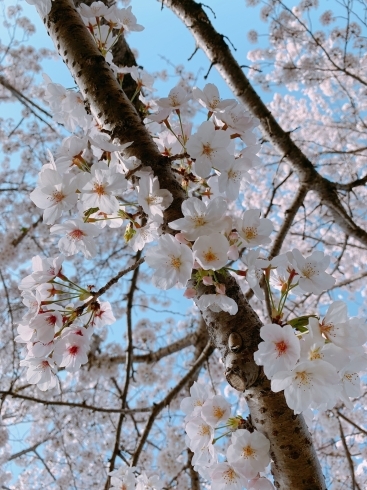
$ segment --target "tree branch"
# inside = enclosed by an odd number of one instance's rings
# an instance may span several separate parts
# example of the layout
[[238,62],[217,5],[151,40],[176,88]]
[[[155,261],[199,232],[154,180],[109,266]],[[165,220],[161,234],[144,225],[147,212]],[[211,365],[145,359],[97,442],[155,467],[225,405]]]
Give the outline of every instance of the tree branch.
[[159,414],[175,397],[181,390],[195,375],[197,371],[211,354],[214,351],[209,341],[202,353],[198,358],[189,371],[171,391],[167,395],[162,401],[154,405],[152,412],[148,420],[132,460],[131,466],[135,466],[137,463],[144,445],[156,418]]
[[201,5],[192,0],[163,0],[164,4],[170,8],[183,22],[193,35],[196,44],[204,51],[211,63],[215,62],[215,66],[234,94],[260,122],[264,137],[272,143],[279,153],[291,164],[292,168],[296,171],[301,182],[308,186],[309,190],[313,190],[318,194],[320,201],[328,207],[334,220],[347,234],[360,240],[363,244],[367,244],[367,232],[356,224],[344,208],[338,196],[335,184],[320,175],[315,169],[311,162],[291,138],[291,133],[283,130],[272,115],[257,93],[233,56],[222,35],[216,32]]

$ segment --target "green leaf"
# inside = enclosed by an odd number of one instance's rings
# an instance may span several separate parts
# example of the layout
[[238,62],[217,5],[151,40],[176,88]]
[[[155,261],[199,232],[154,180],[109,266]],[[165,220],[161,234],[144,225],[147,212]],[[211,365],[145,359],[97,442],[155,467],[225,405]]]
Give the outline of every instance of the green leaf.
[[305,315],[307,316],[303,316],[289,320],[286,322],[294,328],[303,333],[308,331],[308,328],[304,328],[308,325],[309,321],[309,318],[319,318],[315,315]]

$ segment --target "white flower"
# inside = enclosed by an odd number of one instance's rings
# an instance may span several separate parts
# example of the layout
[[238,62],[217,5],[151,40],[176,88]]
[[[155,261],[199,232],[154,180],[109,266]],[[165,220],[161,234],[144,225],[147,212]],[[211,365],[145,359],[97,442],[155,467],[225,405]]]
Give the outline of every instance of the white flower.
[[190,397],[186,397],[181,401],[180,408],[187,416],[189,416],[194,413],[195,416],[199,415],[201,409],[208,397],[208,390],[207,386],[197,383],[199,382],[194,382],[190,389]]
[[28,367],[26,376],[29,383],[33,384],[37,384],[38,388],[42,391],[56,387],[58,388],[59,384],[58,379],[56,375],[56,368],[55,364],[52,359],[46,357],[44,358],[28,358],[20,361],[20,365]]
[[243,240],[244,245],[249,248],[251,247],[255,247],[262,244],[266,244],[271,242],[269,236],[273,230],[273,225],[270,219],[264,218],[260,218],[261,211],[257,209],[252,209],[244,212],[242,219],[236,219],[236,228],[238,233]]
[[314,251],[309,257],[304,258],[298,249],[293,249],[292,253],[287,253],[288,257],[294,268],[299,275],[299,287],[304,291],[310,293],[319,294],[333,286],[336,280],[330,275],[325,272],[325,269],[329,266],[330,258],[327,256],[325,257],[323,252],[319,251]]
[[79,168],[85,166],[84,161],[82,157],[82,152],[87,148],[88,144],[88,138],[80,138],[74,135],[72,135],[64,139],[60,148],[55,162],[58,170],[60,173],[67,172],[71,167],[75,165]]
[[41,172],[39,180],[41,185],[32,191],[30,195],[31,200],[35,203],[37,207],[44,209],[43,219],[46,224],[52,224],[61,216],[63,212],[71,209],[76,203],[78,199],[78,195],[76,194],[77,186],[77,180],[71,175],[67,174],[61,175],[55,170],[47,168]]
[[209,83],[205,85],[203,90],[196,87],[193,88],[193,96],[203,107],[207,108],[209,112],[214,112],[223,110],[228,107],[232,107],[238,103],[233,99],[221,100],[219,94],[218,88],[213,84]]
[[106,325],[111,325],[117,321],[113,314],[111,304],[107,301],[105,302],[99,302],[94,306],[93,311],[93,318],[91,322],[91,325],[97,328],[102,327]]
[[59,367],[65,367],[66,370],[70,372],[75,372],[80,369],[81,365],[86,363],[88,360],[87,353],[89,349],[89,343],[90,333],[83,327],[69,327],[64,330],[61,338],[57,342],[54,349],[53,358]]
[[227,463],[218,463],[213,466],[210,473],[212,481],[211,488],[213,490],[242,490],[246,483],[246,479],[239,473],[238,468],[235,468],[234,466]]
[[158,245],[152,248],[147,251],[145,260],[148,265],[156,270],[153,275],[152,280],[154,285],[161,289],[169,289],[176,285],[179,287],[185,287],[191,276],[193,264],[193,256],[192,252],[188,246],[180,243],[176,239],[170,235],[163,235],[158,240]]
[[161,223],[163,220],[163,211],[170,206],[173,200],[172,194],[167,189],[160,189],[158,178],[149,174],[147,175],[141,175],[139,182],[139,186],[137,186],[138,194],[138,202],[142,207],[145,213],[155,221]]
[[129,246],[136,252],[143,249],[146,243],[149,243],[158,239],[159,237],[159,223],[154,221],[148,223],[144,226],[138,228],[134,226],[134,234],[132,238],[128,242]]
[[147,477],[146,473],[142,471],[142,474],[138,476],[137,480],[138,482],[136,488],[136,490],[161,490],[163,486],[163,482],[161,482],[158,475],[152,475],[151,477]]
[[366,370],[367,366],[367,360],[366,356],[360,356],[348,362],[348,364],[341,369],[338,373],[341,379],[342,387],[340,396],[341,400],[345,403],[348,408],[352,409],[353,405],[348,397],[358,397],[361,395],[360,378],[358,373]]
[[119,27],[123,29],[128,32],[136,31],[136,32],[144,30],[144,27],[136,23],[136,17],[132,13],[132,7],[130,6],[127,8],[118,9],[116,6],[110,8],[109,12],[104,16],[106,20],[110,21],[114,27]]
[[216,113],[216,118],[220,120],[234,132],[240,134],[241,138],[248,146],[256,144],[256,138],[252,131],[252,130],[259,125],[259,120],[251,115],[245,108],[242,104],[238,104],[231,107],[226,108],[223,112]]
[[56,332],[58,330],[61,328],[63,323],[62,316],[59,311],[55,310],[50,311],[44,311],[40,313],[31,321],[30,326],[31,328],[36,330],[35,340],[39,341],[45,344],[53,340]]
[[257,431],[251,433],[247,430],[243,429],[239,429],[232,434],[232,443],[227,450],[227,458],[230,464],[239,463],[236,467],[240,473],[240,474],[249,479],[256,477],[259,472],[264,471],[266,467],[270,462],[269,449],[270,451],[270,442],[264,435]]
[[137,85],[137,89],[140,89],[142,87],[149,91],[153,90],[154,78],[153,76],[146,72],[146,71],[135,66],[132,66],[130,70],[130,74],[132,78],[136,81]]
[[202,311],[209,309],[214,312],[225,311],[232,315],[236,314],[238,310],[238,306],[234,300],[225,295],[221,294],[204,294],[197,300],[195,300],[197,307]]
[[85,223],[79,219],[75,219],[73,220],[69,220],[62,224],[56,224],[50,228],[50,234],[67,234],[59,240],[58,245],[61,252],[68,256],[73,255],[81,251],[87,259],[94,257],[97,253],[97,249],[93,238],[99,235],[102,230],[95,225],[90,223]]
[[259,477],[250,480],[247,485],[247,489],[250,490],[275,490],[274,486],[273,485],[267,478],[263,477]]
[[129,479],[124,477],[120,479],[120,478],[113,476],[111,478],[111,485],[110,490],[134,490],[136,489],[136,485],[135,476],[133,479]]
[[229,243],[226,237],[219,233],[212,233],[206,236],[201,236],[194,242],[193,249],[194,258],[204,270],[218,270],[225,266],[228,262],[227,255],[229,248]]
[[204,420],[210,425],[214,427],[220,422],[226,422],[230,416],[231,410],[231,405],[227,402],[223,396],[219,395],[215,395],[215,396],[205,401],[202,407],[201,411],[201,415]]
[[293,409],[296,414],[300,413],[311,406],[316,408],[322,404],[326,403],[328,408],[333,408],[340,390],[339,377],[334,366],[329,363],[322,360],[302,361],[291,371],[279,371],[272,377],[271,386],[272,391],[277,392],[283,390],[288,406]]
[[194,451],[210,444],[214,436],[214,429],[199,416],[191,417],[189,421],[186,425],[185,429],[190,439],[190,450]]
[[209,444],[202,447],[196,448],[193,455],[191,463],[195,470],[206,479],[210,479],[210,475],[208,471],[210,466],[217,462],[218,458],[216,449],[213,444]]
[[33,289],[42,284],[50,281],[54,279],[61,272],[62,264],[65,258],[62,254],[60,256],[53,258],[47,258],[43,259],[39,256],[34,256],[32,259],[32,268],[33,272],[22,280],[19,286],[19,289],[24,290]]
[[88,181],[80,188],[81,194],[81,200],[83,204],[83,209],[86,210],[97,207],[101,211],[108,214],[118,213],[119,207],[119,203],[115,196],[116,195],[122,193],[127,187],[127,183],[125,177],[120,173],[116,171],[115,166],[111,169],[103,162],[98,162],[92,166],[91,175],[87,175],[84,179]]
[[183,104],[184,104],[192,97],[182,86],[178,85],[171,89],[168,96],[169,97],[157,99],[157,105],[165,109],[170,109],[170,111],[175,110],[179,110]]
[[357,318],[349,319],[347,315],[347,305],[342,301],[335,301],[330,306],[322,322],[314,318],[309,318],[309,325],[315,339],[320,342],[324,337],[337,346],[355,355],[362,354],[364,351],[362,346],[366,340],[363,325],[363,321]]
[[36,7],[38,12],[43,19],[50,12],[52,4],[51,5],[51,0],[26,0],[28,4],[37,6]]
[[225,193],[227,198],[231,200],[236,200],[239,194],[241,183],[245,180],[249,180],[249,176],[248,171],[251,167],[251,163],[247,163],[247,159],[239,158],[235,159],[233,155],[229,155],[227,159],[229,163],[229,167],[223,170],[218,178],[218,187],[220,192]]
[[260,335],[264,342],[259,343],[259,350],[254,353],[254,357],[256,364],[264,366],[264,370],[265,374],[269,379],[278,371],[290,370],[294,368],[300,356],[300,343],[291,326],[289,324],[282,327],[276,324],[266,324],[260,330]]
[[175,230],[181,230],[187,240],[195,240],[202,235],[206,235],[215,231],[221,231],[223,228],[223,216],[227,208],[227,204],[225,200],[219,197],[209,201],[207,207],[203,201],[195,197],[191,197],[182,202],[182,212],[185,218],[181,218],[169,223],[170,227]]
[[108,13],[109,9],[109,7],[105,5],[102,1],[96,1],[98,2],[94,2],[89,6],[83,3],[81,3],[79,8],[78,9],[81,16],[87,19],[99,17],[103,16]]
[[246,279],[250,287],[254,292],[258,299],[264,300],[264,293],[260,285],[260,281],[263,276],[263,272],[262,268],[264,264],[264,260],[259,259],[260,249],[250,250],[249,251],[246,256],[243,257],[242,260],[247,267]]
[[214,124],[210,121],[206,121],[200,125],[197,132],[191,136],[187,144],[187,150],[191,157],[192,158],[196,159],[193,168],[194,172],[199,176],[205,178],[209,176],[212,167],[213,167],[221,171],[226,169],[228,166],[228,161],[227,163],[229,153],[226,149],[230,143],[230,136],[226,131],[220,130],[215,130]]

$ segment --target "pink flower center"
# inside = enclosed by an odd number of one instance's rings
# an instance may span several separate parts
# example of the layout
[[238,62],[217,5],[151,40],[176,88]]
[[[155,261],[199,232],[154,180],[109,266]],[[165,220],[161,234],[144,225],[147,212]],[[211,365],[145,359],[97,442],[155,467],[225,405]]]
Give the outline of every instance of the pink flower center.
[[277,357],[279,357],[285,354],[288,348],[288,346],[285,342],[283,339],[282,341],[274,343],[278,354]]
[[99,196],[105,195],[105,188],[103,184],[95,183],[93,188],[95,193]]
[[61,202],[65,197],[65,195],[60,191],[55,191],[52,195],[52,196],[51,200],[57,203]]
[[233,469],[231,468],[230,468],[223,473],[223,480],[227,483],[229,484],[232,483],[237,480],[237,475]]
[[68,349],[70,355],[75,356],[78,354],[79,350],[79,346],[75,345],[74,346],[70,346]]
[[54,326],[56,324],[57,318],[55,315],[50,315],[47,320],[47,321],[49,324]]
[[78,229],[77,229],[75,230],[74,230],[68,234],[69,238],[74,241],[78,241],[82,239],[84,235],[85,237],[86,235],[82,230]]
[[257,237],[258,233],[257,232],[257,228],[255,227],[246,227],[244,230],[244,234],[246,239],[249,240],[251,240]]
[[217,255],[213,252],[211,248],[209,248],[207,252],[204,252],[203,256],[205,261],[208,262],[213,262],[217,260],[218,259]]
[[215,418],[220,419],[225,413],[225,409],[222,408],[218,406],[213,406],[213,414]]
[[202,151],[202,155],[203,154],[207,156],[210,157],[213,152],[213,150],[210,145],[203,145]]

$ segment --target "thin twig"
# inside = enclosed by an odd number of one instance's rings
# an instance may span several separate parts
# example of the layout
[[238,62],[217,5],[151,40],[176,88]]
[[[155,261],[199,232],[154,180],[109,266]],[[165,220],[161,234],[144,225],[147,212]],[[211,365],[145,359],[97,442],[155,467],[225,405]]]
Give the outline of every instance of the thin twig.
[[137,463],[144,445],[156,418],[159,414],[174,398],[181,390],[187,382],[189,382],[196,372],[202,365],[211,353],[213,349],[209,341],[201,354],[190,370],[172,390],[168,394],[162,401],[154,405],[152,412],[148,420],[145,428],[136,450],[133,457],[131,465],[135,467]]

